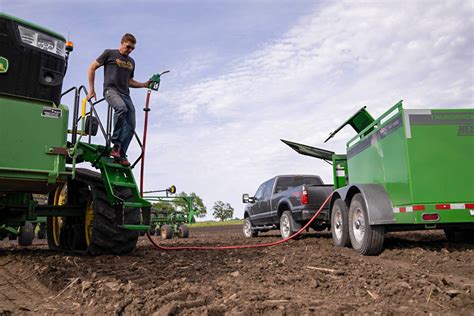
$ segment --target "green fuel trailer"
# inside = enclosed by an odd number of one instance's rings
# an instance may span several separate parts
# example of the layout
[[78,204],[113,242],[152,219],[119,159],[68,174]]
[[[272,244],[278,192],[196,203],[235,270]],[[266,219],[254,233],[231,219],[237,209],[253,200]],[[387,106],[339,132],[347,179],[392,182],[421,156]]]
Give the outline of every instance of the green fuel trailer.
[[299,153],[325,160],[333,164],[334,187],[335,191],[330,202],[332,236],[336,246],[351,246],[357,251],[365,255],[377,255],[382,251],[385,233],[391,231],[435,229],[443,229],[448,239],[454,241],[469,241],[474,237],[474,109],[446,109],[416,110],[404,109],[401,100],[376,120],[363,108],[350,118],[330,135],[327,141],[346,125],[351,125],[358,134],[347,143],[347,154],[337,154],[326,150],[287,141],[283,141]]

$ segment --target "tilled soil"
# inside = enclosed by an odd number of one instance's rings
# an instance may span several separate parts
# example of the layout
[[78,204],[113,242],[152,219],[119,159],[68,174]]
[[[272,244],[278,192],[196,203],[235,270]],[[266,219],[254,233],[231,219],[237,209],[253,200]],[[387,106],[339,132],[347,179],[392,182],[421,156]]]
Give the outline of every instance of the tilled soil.
[[[41,313],[134,314],[179,315],[198,314],[219,315],[282,314],[374,313],[393,314],[474,314],[474,245],[448,243],[441,231],[387,234],[384,253],[375,257],[364,257],[347,248],[334,248],[329,232],[306,232],[302,238],[272,247],[236,250],[202,251],[164,251],[154,249],[145,238],[141,238],[133,255],[89,257],[48,251],[44,241],[30,248],[19,248],[14,242],[3,242],[0,251],[0,313]],[[257,238],[244,239],[239,225],[191,229],[190,238],[162,241],[157,237],[152,237],[164,245],[235,245],[272,242],[279,239],[278,231],[266,233]]]

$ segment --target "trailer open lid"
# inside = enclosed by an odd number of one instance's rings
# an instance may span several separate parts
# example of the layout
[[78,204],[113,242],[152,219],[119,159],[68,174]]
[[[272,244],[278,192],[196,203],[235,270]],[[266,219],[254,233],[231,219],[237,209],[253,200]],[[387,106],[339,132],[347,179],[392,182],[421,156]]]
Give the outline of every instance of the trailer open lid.
[[309,156],[321,159],[327,161],[332,161],[332,157],[334,153],[334,152],[318,148],[289,141],[281,139],[282,143],[283,142],[300,154]]
[[[330,134],[328,138],[324,141],[325,143],[330,139],[336,135],[340,130],[348,124],[352,126],[357,133],[359,133],[365,129],[367,127],[373,122],[374,122],[374,118],[368,113],[365,106],[364,106],[350,118],[333,132],[331,133]],[[366,133],[370,133],[371,129],[366,132]]]

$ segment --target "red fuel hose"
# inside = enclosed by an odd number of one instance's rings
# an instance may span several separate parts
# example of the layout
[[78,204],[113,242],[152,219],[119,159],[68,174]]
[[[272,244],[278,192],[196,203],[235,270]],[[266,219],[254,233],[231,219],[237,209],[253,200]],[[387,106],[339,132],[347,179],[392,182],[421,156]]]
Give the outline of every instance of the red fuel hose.
[[151,88],[147,90],[146,102],[144,110],[145,111],[144,126],[142,150],[141,168],[140,171],[140,191],[141,197],[143,197],[144,171],[145,164],[146,142],[147,133],[148,119],[148,114],[150,110],[149,107],[149,101],[151,92]]
[[[324,202],[319,209],[307,223],[302,228],[292,235],[288,237],[274,242],[250,245],[243,245],[221,246],[174,246],[176,247],[162,246],[158,245],[150,236],[149,232],[146,233],[147,238],[154,247],[159,250],[220,250],[239,249],[243,249],[265,247],[275,246],[286,242],[292,239],[308,228],[311,223],[315,220],[322,210],[330,200],[333,193],[331,193]],[[143,198],[143,193],[144,175],[146,140],[148,122],[149,102],[151,92],[148,88],[146,100],[146,104],[144,109],[145,113],[144,123],[143,146],[140,175],[140,193]]]
[[241,249],[253,248],[264,247],[268,247],[278,245],[288,241],[292,239],[308,228],[311,223],[315,220],[324,207],[330,200],[333,194],[332,192],[324,202],[319,209],[313,216],[308,223],[295,233],[288,237],[274,242],[250,245],[243,245],[221,246],[177,246],[173,247],[163,246],[158,245],[151,237],[147,231],[146,235],[151,244],[157,249],[162,250],[218,250]]

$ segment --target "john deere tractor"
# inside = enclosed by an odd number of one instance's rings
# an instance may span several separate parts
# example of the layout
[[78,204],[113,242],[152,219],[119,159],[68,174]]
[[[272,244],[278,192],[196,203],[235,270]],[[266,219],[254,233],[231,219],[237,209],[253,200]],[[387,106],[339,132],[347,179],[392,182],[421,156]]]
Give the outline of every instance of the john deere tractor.
[[[92,103],[85,99],[87,92],[84,86],[70,88],[63,92],[63,80],[66,73],[69,54],[73,48],[72,44],[59,34],[40,26],[0,12],[0,233],[0,237],[20,233],[25,223],[37,221],[38,217],[47,217],[47,234],[48,244],[51,249],[74,250],[96,255],[106,253],[120,254],[129,253],[135,248],[140,231],[149,231],[150,203],[142,198],[135,181],[132,170],[142,156],[138,157],[130,168],[115,163],[109,156],[112,121],[110,107],[107,112],[107,119],[105,127],[98,116],[95,105],[103,100]],[[69,107],[60,102],[65,94],[74,94],[74,100],[70,121]],[[48,194],[48,205],[39,205],[33,198],[33,194]],[[100,131],[105,141],[101,144],[92,144],[92,137]],[[89,169],[77,168],[79,164],[87,165]],[[106,107],[106,101],[100,105]]]

